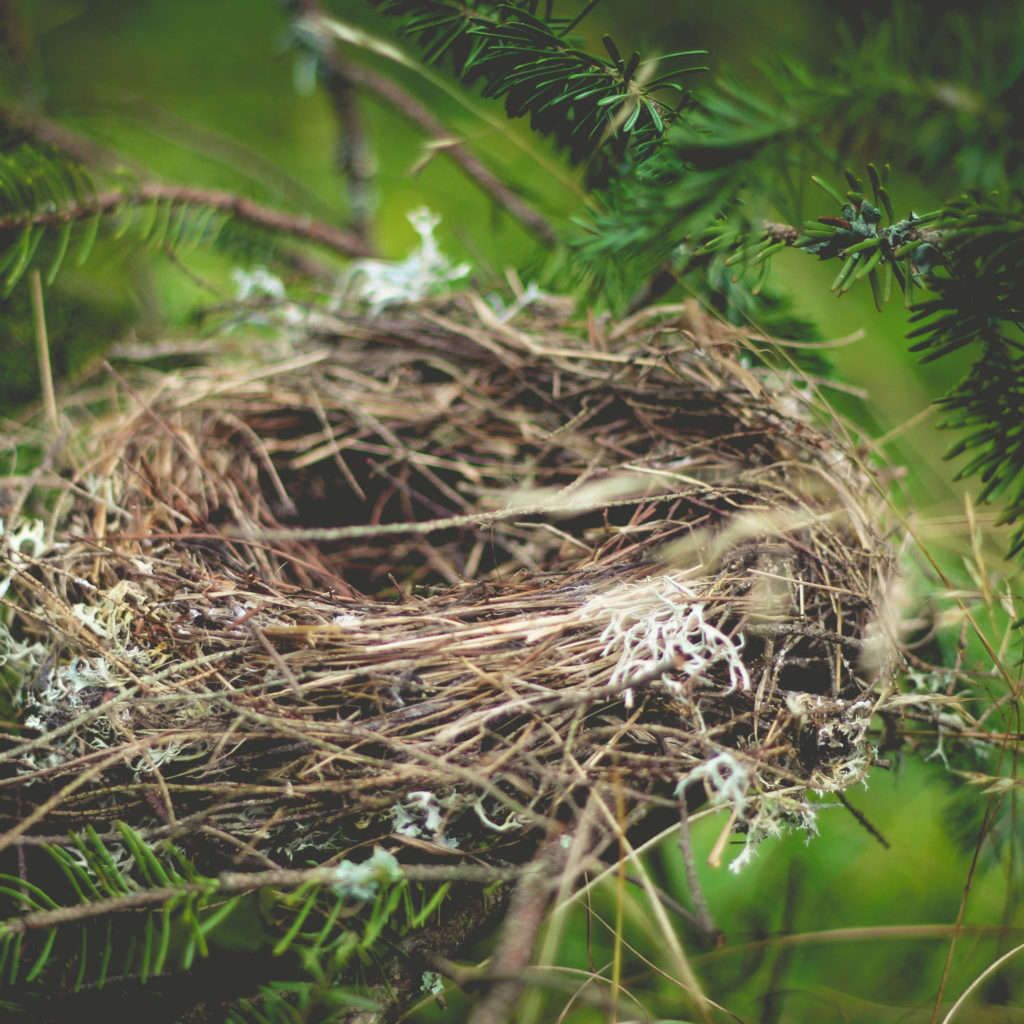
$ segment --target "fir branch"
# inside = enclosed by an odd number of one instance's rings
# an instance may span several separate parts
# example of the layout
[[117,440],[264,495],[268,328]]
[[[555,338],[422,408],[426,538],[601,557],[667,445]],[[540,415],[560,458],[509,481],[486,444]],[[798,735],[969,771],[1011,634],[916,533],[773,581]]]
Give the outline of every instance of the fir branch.
[[[877,207],[866,200],[863,181],[847,171],[851,191],[842,194],[822,180],[816,182],[840,206],[839,217],[825,216],[806,222],[804,235],[794,244],[822,260],[835,259],[842,263],[831,288],[839,296],[860,280],[869,280],[879,310],[893,281],[905,292],[911,312],[910,349],[928,363],[966,349],[974,351],[972,364],[959,384],[936,402],[949,414],[940,426],[966,434],[945,454],[948,459],[971,456],[955,478],[979,477],[982,487],[978,500],[985,502],[1010,495],[998,522],[1005,524],[1024,520],[1024,195],[1007,204],[990,197],[965,196],[924,217],[913,213],[897,222],[885,185],[886,167],[881,174],[869,164],[870,184]],[[760,234],[733,244],[735,262],[765,257],[793,242],[784,226],[766,225]],[[1023,526],[1010,537],[1009,558],[1024,553]],[[922,287],[930,296],[911,304],[915,284]],[[883,226],[883,207],[889,223]]]
[[12,106],[0,104],[0,132],[12,136],[37,148],[46,148],[61,152],[82,166],[104,167],[125,166],[125,159],[93,140],[69,129],[57,122],[34,113],[29,113]]
[[0,217],[0,231],[15,231],[33,227],[59,225],[82,221],[98,215],[108,215],[124,209],[155,203],[165,203],[178,207],[188,206],[213,210],[233,217],[257,227],[312,243],[347,257],[360,257],[373,255],[367,245],[354,234],[314,220],[306,216],[290,214],[267,207],[231,192],[156,183],[147,183],[125,190],[114,189],[72,202],[66,202],[54,208],[41,207],[30,213],[18,213]]
[[[850,171],[845,172],[851,189],[842,195],[828,183],[818,178],[811,179],[839,205],[839,216],[822,216],[805,223],[805,236],[795,244],[822,260],[837,258],[843,263],[830,289],[841,296],[858,281],[868,278],[876,307],[880,311],[890,295],[893,281],[909,296],[914,283],[944,259],[938,245],[941,234],[924,227],[943,216],[940,210],[922,216],[912,212],[906,218],[896,221],[893,204],[885,188],[890,166],[885,166],[880,173],[872,163],[867,166],[875,205],[867,201],[863,182]],[[776,247],[771,245],[760,250],[759,257],[770,255]]]
[[[748,234],[757,219],[783,216],[798,224],[803,218],[801,182],[810,171],[834,168],[859,151],[888,148],[898,139],[902,149],[921,155],[921,167],[955,189],[980,184],[1020,184],[1024,161],[1016,97],[1023,72],[1018,60],[992,68],[993,60],[978,61],[979,34],[991,31],[953,19],[936,32],[922,33],[933,45],[907,49],[904,40],[923,38],[913,16],[910,24],[881,25],[860,45],[851,43],[833,53],[833,67],[816,75],[794,61],[771,69],[762,83],[723,79],[697,97],[684,122],[673,127],[631,179],[613,183],[602,197],[603,206],[583,223],[589,236],[578,241],[578,253],[597,287],[606,287],[627,269],[630,289],[671,259],[682,244],[692,253],[702,242],[702,234],[722,218],[732,222],[732,232]],[[1021,11],[1008,14],[1004,34],[1009,39],[1024,21]],[[968,42],[975,58],[950,67],[947,55],[961,53]],[[958,86],[953,72],[971,85]]]
[[501,1024],[511,1018],[516,1003],[525,985],[525,973],[530,964],[535,943],[553,894],[559,883],[567,862],[567,852],[556,839],[543,846],[531,863],[533,869],[520,878],[512,894],[507,914],[500,930],[488,974],[492,982],[490,989],[474,1008],[468,1024]]
[[[588,180],[593,187],[603,185],[630,163],[641,163],[657,149],[666,126],[675,120],[675,111],[687,98],[675,76],[702,68],[688,68],[645,84],[638,53],[625,62],[609,39],[606,43],[611,59],[601,58],[571,47],[563,37],[576,21],[537,16],[535,4],[525,0],[369,0],[380,13],[395,20],[398,33],[414,37],[428,63],[448,59],[457,78],[469,84],[482,78],[482,94],[488,98],[504,98],[508,117],[530,116],[532,130],[551,137],[567,151],[571,164],[588,164]],[[654,95],[664,89],[679,94],[672,105]],[[693,56],[704,51],[690,51],[673,56]]]
[[834,71],[823,85],[849,93],[848,116],[843,118],[837,145],[844,151],[894,151],[894,144],[912,155],[913,167],[951,193],[964,189],[1002,189],[1021,187],[1024,168],[1024,68],[1019,41],[1024,37],[1024,7],[1016,3],[987,8],[982,17],[974,10],[936,12],[925,5],[898,4],[865,25],[861,41],[854,42],[847,33],[833,55]]
[[[501,909],[504,899],[493,890],[507,890],[512,882],[524,883],[541,874],[540,865],[497,867],[473,864],[405,865],[379,847],[364,859],[302,869],[273,868],[255,872],[229,871],[205,877],[191,860],[167,841],[150,843],[129,826],[117,822],[117,831],[101,837],[91,826],[62,844],[42,845],[60,870],[43,888],[24,879],[0,874],[0,903],[23,912],[0,921],[0,969],[9,995],[33,1001],[41,983],[77,993],[87,984],[102,988],[109,979],[108,966],[114,958],[142,984],[163,973],[190,969],[196,956],[210,956],[208,936],[239,908],[246,894],[259,892],[260,904],[273,924],[263,936],[275,956],[294,952],[313,981],[298,982],[305,996],[316,999],[317,984],[363,983],[371,949],[380,943],[404,945],[410,954],[431,948],[451,954],[462,942],[457,923],[478,925]],[[460,899],[452,914],[439,915],[454,882],[480,891],[478,896]],[[415,933],[451,916],[441,947],[438,929],[431,927],[421,939]],[[409,965],[402,959],[393,966],[401,973]],[[72,893],[74,902],[57,902]],[[115,927],[113,919],[128,914]]]
[[[200,896],[207,900],[266,888],[290,890],[311,886],[331,886],[339,883],[339,870],[330,866],[304,869],[273,869],[260,872],[225,872],[218,876],[168,885],[133,889],[110,897],[34,911],[0,921],[0,940],[27,932],[43,930],[123,912],[162,906],[187,896]],[[401,877],[411,882],[426,883],[453,881],[485,885],[516,880],[524,873],[522,869],[464,865],[410,865],[399,868]]]
[[[979,500],[986,501],[1010,494],[1000,521],[1007,524],[1024,519],[1024,197],[1017,196],[1011,205],[968,196],[947,205],[936,227],[941,233],[941,263],[927,281],[931,296],[913,307],[911,321],[920,325],[910,332],[912,351],[921,353],[924,361],[932,361],[968,347],[980,350],[964,380],[938,403],[950,414],[942,426],[968,432],[947,454],[948,459],[967,454],[972,458],[958,473],[958,478],[977,475],[983,484]],[[1024,526],[1011,537],[1010,556],[1024,552]]]
[[723,83],[688,112],[687,122],[670,128],[658,150],[628,177],[611,183],[600,197],[604,206],[582,223],[587,235],[576,240],[577,253],[596,287],[632,290],[666,263],[683,270],[696,253],[725,249],[750,235],[756,222],[783,213],[795,218],[797,205],[785,187],[786,171],[795,161],[812,158],[816,167],[828,160],[819,134],[826,103],[821,94],[778,82],[779,94],[774,103],[760,98],[740,83]]

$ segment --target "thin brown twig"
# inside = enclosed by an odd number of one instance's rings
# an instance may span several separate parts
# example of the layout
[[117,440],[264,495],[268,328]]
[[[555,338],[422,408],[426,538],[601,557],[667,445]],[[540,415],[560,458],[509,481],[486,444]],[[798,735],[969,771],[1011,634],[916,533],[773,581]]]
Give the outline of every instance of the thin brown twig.
[[47,118],[6,105],[0,105],[0,124],[16,134],[61,151],[79,163],[88,166],[112,167],[116,165],[125,166],[125,160],[120,154],[116,154],[104,146]]
[[[319,74],[332,107],[338,127],[337,162],[348,188],[348,205],[354,233],[369,245],[373,199],[373,187],[375,164],[371,143],[348,65],[337,45],[320,35],[314,37]],[[293,0],[289,5],[293,19],[323,15],[323,10],[317,0]]]
[[519,879],[512,894],[507,913],[501,927],[496,948],[486,973],[495,979],[489,991],[476,1005],[469,1019],[469,1024],[506,1024],[525,985],[525,973],[531,962],[535,942],[566,860],[566,851],[556,839],[542,848],[531,865],[533,869]]
[[[384,101],[390,109],[421,129],[430,137],[435,148],[446,155],[477,185],[518,220],[541,242],[552,246],[557,240],[557,236],[544,216],[528,205],[522,198],[506,185],[477,157],[460,141],[452,137],[453,133],[423,104],[394,80],[367,67],[346,62],[343,73],[347,82],[368,90]],[[300,5],[309,25],[316,26],[316,21],[311,15],[323,16],[323,12],[316,0],[307,0]]]
[[685,794],[680,794],[680,833],[678,845],[683,856],[688,886],[694,906],[693,923],[708,938],[717,946],[726,938],[715,922],[704,894],[697,872],[691,837],[689,812],[686,805]]
[[23,230],[27,227],[62,224],[100,214],[110,214],[121,207],[156,202],[212,208],[251,224],[313,243],[347,257],[365,257],[373,254],[368,245],[354,234],[314,220],[308,216],[290,214],[270,208],[232,192],[150,182],[125,190],[113,189],[78,202],[64,204],[56,209],[40,209],[30,215],[0,218],[0,231]]
[[[7,934],[14,935],[124,911],[162,905],[173,899],[188,894],[202,894],[209,895],[247,892],[262,888],[289,889],[313,884],[326,886],[339,884],[338,870],[330,867],[315,867],[307,869],[274,869],[258,872],[224,872],[214,879],[131,891],[113,897],[27,913],[17,918],[8,918],[3,923]],[[398,878],[420,883],[455,881],[485,885],[489,885],[518,878],[523,874],[521,869],[492,867],[470,864],[454,865],[420,865],[398,866]]]

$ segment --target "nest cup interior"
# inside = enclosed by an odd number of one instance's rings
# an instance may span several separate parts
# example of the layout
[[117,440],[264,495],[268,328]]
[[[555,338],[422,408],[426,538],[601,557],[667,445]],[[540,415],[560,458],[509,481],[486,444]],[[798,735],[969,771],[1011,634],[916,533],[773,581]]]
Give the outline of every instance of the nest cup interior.
[[[731,631],[746,621],[804,624],[787,635],[772,683],[778,688],[837,697],[860,693],[849,651],[837,660],[828,638],[849,637],[852,647],[871,618],[888,565],[885,549],[871,533],[861,473],[840,445],[811,423],[807,405],[742,368],[733,338],[701,322],[702,344],[695,343],[692,313],[657,319],[636,338],[621,330],[604,343],[566,335],[551,340],[510,329],[473,332],[457,308],[453,320],[434,310],[338,324],[313,361],[224,389],[159,414],[165,424],[195,443],[171,445],[139,423],[125,458],[148,464],[157,500],[144,505],[184,508],[188,527],[166,524],[177,542],[209,530],[200,543],[204,567],[361,599],[398,601],[430,595],[457,601],[468,585],[552,587],[560,577],[590,576],[592,588],[669,570],[708,588],[716,619]],[[767,644],[748,628],[746,657],[755,670]],[[250,539],[233,543],[214,536],[226,530]],[[160,481],[177,489],[175,504]]]
[[[870,481],[833,427],[822,424],[799,378],[748,368],[736,333],[689,310],[649,310],[625,323],[571,324],[540,311],[507,324],[471,297],[372,317],[324,316],[297,336],[249,344],[244,353],[167,373],[143,371],[110,382],[113,413],[95,420],[95,390],[66,406],[85,425],[56,476],[58,493],[25,495],[25,511],[45,502],[48,535],[29,564],[9,550],[6,558],[20,617],[11,634],[34,686],[23,694],[25,722],[60,736],[22,760],[41,805],[84,765],[107,767],[40,818],[40,831],[125,819],[236,866],[347,856],[380,842],[435,855],[487,850],[490,856],[527,856],[542,836],[575,827],[588,799],[617,800],[633,824],[653,806],[675,808],[682,797],[728,804],[754,837],[770,833],[779,815],[810,822],[809,790],[842,790],[870,767],[867,727],[887,692],[892,666],[878,651],[875,629],[892,564],[874,529]],[[1,824],[15,826],[24,812],[0,798]],[[102,792],[115,776],[125,800],[112,804]]]

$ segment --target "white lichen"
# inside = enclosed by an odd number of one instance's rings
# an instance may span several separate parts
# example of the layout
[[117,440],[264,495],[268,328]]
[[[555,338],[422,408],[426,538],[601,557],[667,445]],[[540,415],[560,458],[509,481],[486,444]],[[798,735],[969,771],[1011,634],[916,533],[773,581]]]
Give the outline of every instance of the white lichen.
[[501,323],[507,323],[514,319],[521,311],[539,300],[552,297],[548,293],[543,291],[536,282],[530,281],[520,295],[506,305],[499,295],[493,294],[487,296],[487,301]]
[[630,682],[663,670],[655,682],[679,696],[683,696],[683,680],[706,678],[711,666],[724,665],[729,681],[724,693],[750,689],[751,683],[741,656],[743,636],[730,637],[704,618],[704,604],[693,590],[671,576],[659,576],[637,583],[625,584],[595,598],[583,609],[585,617],[603,619],[606,623],[599,639],[603,645],[602,656],[619,656],[609,680],[609,687],[623,687],[625,703],[630,707],[633,697]]
[[15,576],[33,559],[37,559],[47,552],[50,546],[46,536],[46,524],[41,520],[30,518],[23,518],[9,525],[0,517],[0,541],[2,541],[2,560],[7,570],[4,576],[0,578],[0,599],[6,595]]
[[232,271],[231,276],[236,288],[236,297],[239,302],[255,300],[269,300],[276,303],[284,302],[286,298],[286,290],[282,280],[262,266],[256,266],[249,271],[237,268]]
[[339,896],[361,902],[366,902],[373,899],[382,885],[390,885],[400,881],[404,876],[397,858],[377,846],[369,858],[363,862],[342,861],[331,870],[331,889]]
[[680,779],[676,791],[679,796],[691,782],[702,781],[710,804],[714,807],[728,806],[740,817],[746,809],[754,773],[752,765],[741,759],[731,752],[726,751],[698,765]]
[[473,808],[477,816],[483,825],[490,830],[499,833],[516,830],[522,827],[523,822],[520,816],[514,812],[509,813],[504,822],[500,824],[491,819],[484,810],[483,799],[479,799],[474,803]]
[[393,830],[396,834],[426,839],[450,848],[458,848],[458,840],[443,833],[442,829],[445,813],[457,798],[455,794],[440,798],[430,791],[412,791],[400,802],[394,805],[391,810]]
[[429,995],[438,995],[444,991],[444,986],[442,978],[438,972],[429,970],[423,972],[422,979],[422,990]]
[[361,617],[354,613],[347,612],[340,613],[332,617],[333,624],[343,628],[354,629],[359,627],[362,621]]
[[756,813],[747,821],[744,848],[729,865],[729,870],[737,874],[752,861],[760,844],[767,839],[780,837],[797,829],[805,832],[807,843],[818,833],[816,820],[818,808],[804,796],[783,802],[777,799],[767,798],[758,803]]
[[454,264],[442,252],[434,232],[442,219],[424,206],[409,213],[407,217],[420,239],[420,244],[404,260],[396,261],[365,259],[354,261],[343,280],[342,294],[368,303],[370,315],[375,316],[389,306],[415,302],[444,290],[453,282],[465,277],[471,270],[469,263]]

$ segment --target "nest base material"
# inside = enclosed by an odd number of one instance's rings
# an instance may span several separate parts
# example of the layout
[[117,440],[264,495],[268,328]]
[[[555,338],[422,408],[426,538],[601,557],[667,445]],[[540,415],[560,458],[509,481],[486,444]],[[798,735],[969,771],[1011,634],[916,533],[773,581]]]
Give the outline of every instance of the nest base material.
[[870,717],[886,707],[894,665],[880,624],[891,558],[875,531],[870,481],[834,431],[821,427],[799,381],[745,366],[734,334],[691,310],[650,310],[626,323],[578,329],[542,312],[507,324],[472,298],[375,317],[312,315],[300,328],[197,366],[159,373],[137,369],[71,397],[66,412],[77,429],[62,456],[10,497],[1,570],[13,616],[5,628],[9,668],[26,681],[18,694],[20,733],[7,736],[0,796],[0,855],[14,865],[43,840],[59,844],[90,826],[111,851],[124,841],[118,821],[151,844],[167,838],[200,872],[258,872],[365,862],[376,848],[403,865],[514,865],[578,841],[589,855],[616,844],[654,808],[677,816],[701,799],[728,806],[752,843],[790,823],[813,826],[813,792],[842,791],[871,766]]

